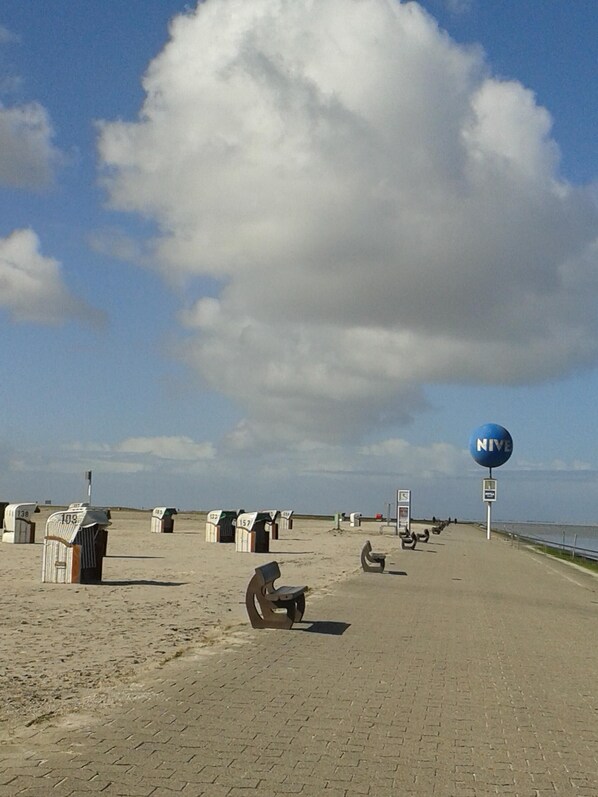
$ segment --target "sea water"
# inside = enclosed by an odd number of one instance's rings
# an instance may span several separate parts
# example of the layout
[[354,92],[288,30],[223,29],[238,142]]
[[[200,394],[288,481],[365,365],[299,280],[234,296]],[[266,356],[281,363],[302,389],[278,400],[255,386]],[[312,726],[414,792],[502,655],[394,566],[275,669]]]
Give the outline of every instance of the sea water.
[[493,522],[492,527],[498,531],[506,532],[522,539],[533,541],[585,557],[598,560],[598,526],[582,525],[568,525],[544,523],[510,523]]

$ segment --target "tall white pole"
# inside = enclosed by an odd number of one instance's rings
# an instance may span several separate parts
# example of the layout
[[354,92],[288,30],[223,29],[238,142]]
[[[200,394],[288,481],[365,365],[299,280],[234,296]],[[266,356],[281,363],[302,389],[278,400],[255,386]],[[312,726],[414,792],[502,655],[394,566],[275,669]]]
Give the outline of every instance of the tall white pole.
[[[487,540],[490,540],[491,536],[491,506],[492,502],[488,500],[487,505]],[[492,479],[492,469],[490,466],[489,471],[489,478]]]
[[88,503],[91,507],[92,482],[92,471],[86,471],[85,474],[86,479],[88,483]]

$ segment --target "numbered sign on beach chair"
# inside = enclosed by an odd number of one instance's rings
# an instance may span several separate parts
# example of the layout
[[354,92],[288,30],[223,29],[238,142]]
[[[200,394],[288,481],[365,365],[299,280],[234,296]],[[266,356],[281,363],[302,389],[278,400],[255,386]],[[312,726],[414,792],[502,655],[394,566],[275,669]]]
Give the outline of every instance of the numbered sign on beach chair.
[[47,520],[44,541],[42,569],[42,582],[57,583],[99,583],[102,579],[102,568],[107,546],[107,530],[110,522],[106,508],[80,506],[70,506],[68,510],[53,513]]
[[235,510],[213,510],[207,513],[206,524],[206,542],[215,543],[235,543],[235,529],[238,512]]
[[36,503],[22,503],[20,504],[8,504],[5,510],[2,537],[3,542],[22,544],[31,544],[35,542],[35,522],[33,522],[33,514],[40,511]]
[[239,515],[236,522],[235,549],[240,552],[264,553],[269,552],[269,532],[267,528],[272,522],[271,516],[269,512],[247,512]]
[[177,513],[176,508],[168,507],[155,507],[152,513],[151,522],[151,531],[158,533],[172,533],[174,529],[174,517]]

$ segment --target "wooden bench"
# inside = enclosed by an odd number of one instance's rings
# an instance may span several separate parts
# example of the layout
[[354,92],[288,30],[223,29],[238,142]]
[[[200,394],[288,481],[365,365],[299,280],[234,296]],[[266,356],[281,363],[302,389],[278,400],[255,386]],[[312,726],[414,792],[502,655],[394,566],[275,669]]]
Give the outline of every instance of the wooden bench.
[[362,567],[365,572],[384,572],[386,554],[373,552],[369,539],[364,545],[361,552],[361,561]]
[[417,541],[417,536],[413,533],[407,528],[400,530],[399,535],[401,539],[401,547],[404,549],[415,549]]
[[246,607],[252,627],[257,628],[279,628],[290,629],[294,622],[301,622],[305,609],[305,595],[310,588],[306,586],[283,586],[275,587],[274,583],[280,576],[280,568],[276,561],[255,568],[255,572],[248,585],[246,595]]

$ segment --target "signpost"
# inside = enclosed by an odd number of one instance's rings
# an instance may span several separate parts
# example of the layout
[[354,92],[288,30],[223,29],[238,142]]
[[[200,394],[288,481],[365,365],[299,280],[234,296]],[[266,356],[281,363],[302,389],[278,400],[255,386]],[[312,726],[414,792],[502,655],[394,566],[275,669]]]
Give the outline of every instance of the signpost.
[[399,489],[397,492],[397,519],[396,534],[398,535],[401,529],[407,529],[410,527],[411,515],[411,491]]
[[482,485],[482,497],[487,506],[487,540],[491,538],[491,505],[496,500],[497,490],[497,481],[492,476],[492,468],[501,466],[510,458],[513,448],[513,442],[510,433],[503,427],[497,424],[490,423],[479,427],[472,433],[469,446],[471,455],[478,464],[489,469],[489,478],[484,479]]
[[487,502],[492,502],[496,500],[496,492],[497,480],[488,478],[483,480],[483,500]]

